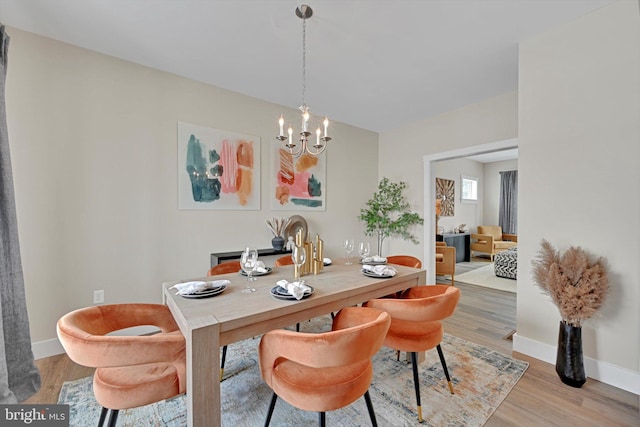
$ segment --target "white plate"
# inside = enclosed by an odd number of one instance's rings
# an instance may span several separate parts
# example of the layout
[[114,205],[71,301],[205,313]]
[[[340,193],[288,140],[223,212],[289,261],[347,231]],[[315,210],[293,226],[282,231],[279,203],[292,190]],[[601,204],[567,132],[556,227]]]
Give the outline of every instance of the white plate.
[[223,286],[218,286],[214,288],[195,292],[190,294],[186,294],[180,295],[185,298],[195,299],[212,297],[220,294],[226,289],[226,285],[221,285]]
[[374,278],[390,278],[394,276],[389,274],[383,275],[379,275],[373,272],[368,271],[366,270],[362,270],[362,273],[366,276]]
[[359,262],[360,264],[373,265],[386,265],[387,263],[387,261],[372,261],[364,262],[363,259],[360,259]]
[[[285,300],[296,300],[295,296],[289,294],[287,290],[278,285],[272,288],[270,292],[272,296],[278,299]],[[308,286],[312,289],[310,291],[306,291],[301,299],[304,299],[313,294],[315,288]]]
[[[272,273],[272,268],[270,267],[266,267],[264,268],[268,271],[264,272],[254,272],[252,273],[252,277],[267,275]],[[240,274],[244,276],[247,276],[247,273],[242,270],[240,270]]]

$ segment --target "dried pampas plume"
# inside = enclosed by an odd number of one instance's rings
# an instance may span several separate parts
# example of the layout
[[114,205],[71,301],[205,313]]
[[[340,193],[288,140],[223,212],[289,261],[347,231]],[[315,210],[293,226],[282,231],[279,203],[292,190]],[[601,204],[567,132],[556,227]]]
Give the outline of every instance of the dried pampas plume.
[[601,256],[595,263],[591,263],[587,254],[582,248],[572,246],[562,255],[547,240],[542,240],[541,247],[537,257],[532,263],[534,280],[544,293],[549,295],[559,309],[563,321],[573,326],[581,327],[583,321],[593,316],[604,302],[609,286],[604,260]]

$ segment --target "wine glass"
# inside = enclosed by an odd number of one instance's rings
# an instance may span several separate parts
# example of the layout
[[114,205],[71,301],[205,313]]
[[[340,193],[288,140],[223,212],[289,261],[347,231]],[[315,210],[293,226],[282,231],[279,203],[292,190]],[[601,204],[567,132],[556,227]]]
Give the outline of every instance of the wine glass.
[[359,244],[359,249],[358,247],[359,253],[360,255],[363,260],[370,255],[370,245],[368,241],[361,241]]
[[351,265],[352,263],[350,259],[350,255],[351,253],[354,249],[354,243],[353,239],[345,239],[344,244],[344,248],[347,255],[347,260],[345,264],[346,265]]
[[300,279],[300,267],[305,263],[306,259],[306,252],[304,247],[298,246],[294,246],[292,250],[292,254],[291,256],[293,263],[295,266],[294,275],[294,279],[296,280]]
[[241,260],[240,262],[242,270],[247,274],[247,287],[241,293],[249,293],[254,292],[257,290],[251,286],[251,282],[256,279],[251,275],[255,270],[257,266],[258,253],[255,248],[246,247],[241,256]]

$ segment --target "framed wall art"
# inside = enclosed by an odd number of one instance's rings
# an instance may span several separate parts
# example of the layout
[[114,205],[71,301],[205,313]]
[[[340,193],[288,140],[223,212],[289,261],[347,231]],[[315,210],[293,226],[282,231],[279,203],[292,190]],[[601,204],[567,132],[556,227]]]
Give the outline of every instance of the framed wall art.
[[272,144],[271,151],[271,182],[269,198],[271,210],[326,211],[326,155],[314,156],[305,153],[296,158],[285,148],[280,144]]
[[441,212],[440,216],[454,216],[455,198],[455,183],[453,180],[438,178],[436,178],[436,199],[441,199]]
[[178,189],[179,209],[244,210],[260,210],[260,181],[261,177],[260,160],[260,137],[231,132],[187,123],[178,122]]

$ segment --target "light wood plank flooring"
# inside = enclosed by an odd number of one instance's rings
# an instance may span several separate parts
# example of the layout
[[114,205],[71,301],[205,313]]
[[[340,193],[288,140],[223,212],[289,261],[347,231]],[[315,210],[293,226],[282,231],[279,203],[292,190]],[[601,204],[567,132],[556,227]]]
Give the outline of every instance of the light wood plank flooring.
[[[525,374],[487,423],[487,427],[504,426],[628,426],[640,427],[639,396],[591,379],[580,389],[572,388],[561,383],[556,374],[553,365],[534,359],[519,353],[512,353],[512,341],[505,339],[515,328],[516,294],[455,282],[462,291],[462,296],[455,314],[445,321],[445,332],[485,346],[531,363]],[[42,389],[29,399],[27,403],[55,403],[63,382],[91,375],[93,370],[76,365],[63,354],[36,361],[42,376]]]

